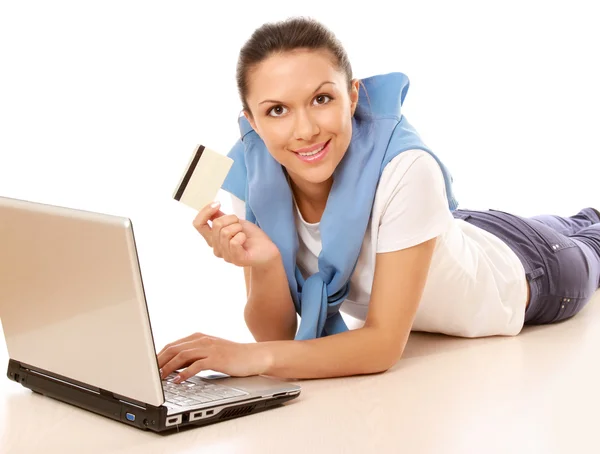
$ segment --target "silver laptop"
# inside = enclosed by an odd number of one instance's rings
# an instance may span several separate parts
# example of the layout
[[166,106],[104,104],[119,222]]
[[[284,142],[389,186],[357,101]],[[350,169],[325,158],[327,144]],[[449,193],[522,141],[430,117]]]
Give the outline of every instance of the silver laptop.
[[286,382],[260,376],[237,378],[221,374],[200,374],[180,384],[160,378],[157,357],[148,312],[131,220],[127,218],[10,198],[0,197],[0,316],[9,353],[8,378],[36,392],[139,428],[160,432],[188,426],[200,426],[241,416],[272,408],[299,396],[301,387]]

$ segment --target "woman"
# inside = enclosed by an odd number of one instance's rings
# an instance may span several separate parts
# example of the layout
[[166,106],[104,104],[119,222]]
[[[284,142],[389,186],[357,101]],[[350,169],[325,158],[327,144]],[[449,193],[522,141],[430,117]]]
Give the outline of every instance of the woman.
[[[600,213],[587,207],[572,217],[544,216],[524,218],[504,212],[459,210],[452,189],[452,177],[440,158],[427,147],[400,111],[409,83],[401,72],[356,81],[342,46],[326,28],[313,20],[295,19],[258,28],[241,51],[238,66],[238,86],[245,116],[240,119],[242,137],[229,153],[236,161],[223,187],[234,195],[235,214],[222,213],[217,202],[200,211],[193,223],[218,258],[244,268],[248,297],[244,318],[257,343],[241,344],[198,333],[168,345],[157,355],[164,378],[179,368],[178,382],[209,368],[234,376],[262,374],[292,378],[318,378],[382,372],[400,359],[411,329],[465,337],[518,334],[525,324],[547,324],[567,319],[581,310],[600,286]],[[362,327],[348,331],[339,310],[365,321]]]

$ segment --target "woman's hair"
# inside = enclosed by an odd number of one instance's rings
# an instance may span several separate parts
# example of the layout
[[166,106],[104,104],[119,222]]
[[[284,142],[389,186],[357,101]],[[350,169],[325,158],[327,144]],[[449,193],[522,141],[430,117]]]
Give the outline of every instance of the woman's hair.
[[[249,39],[240,50],[236,75],[238,90],[244,110],[251,113],[246,100],[248,92],[248,77],[250,72],[263,61],[274,54],[281,53],[298,49],[323,50],[329,51],[336,67],[346,75],[348,92],[351,88],[352,78],[352,68],[346,52],[341,43],[329,29],[314,19],[301,17],[294,17],[283,21],[267,23],[255,30]],[[355,115],[358,119],[364,117],[365,113],[359,112],[358,105]]]

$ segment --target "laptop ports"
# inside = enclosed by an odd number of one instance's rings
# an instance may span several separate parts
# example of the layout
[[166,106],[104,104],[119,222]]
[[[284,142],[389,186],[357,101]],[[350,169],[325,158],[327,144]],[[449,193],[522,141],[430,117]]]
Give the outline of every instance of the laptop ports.
[[182,415],[177,415],[179,416],[168,417],[166,420],[166,426],[171,426],[179,424],[183,423],[182,422]]
[[214,415],[215,410],[214,409],[212,410],[207,410],[197,411],[190,413],[189,421],[191,422],[197,420],[206,418],[210,416]]
[[190,422],[198,420],[203,418],[204,412],[205,411],[197,411],[191,413],[189,419]]

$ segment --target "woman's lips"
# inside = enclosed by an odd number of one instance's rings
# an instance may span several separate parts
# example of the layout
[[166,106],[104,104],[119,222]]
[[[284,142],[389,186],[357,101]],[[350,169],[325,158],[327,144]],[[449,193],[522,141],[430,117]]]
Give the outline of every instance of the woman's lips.
[[296,155],[301,161],[311,163],[317,162],[321,160],[326,156],[330,149],[330,143],[331,139],[325,143],[321,150],[315,153],[316,150],[319,150],[319,147],[313,147],[313,151],[308,154],[300,154],[299,152],[295,152]]

